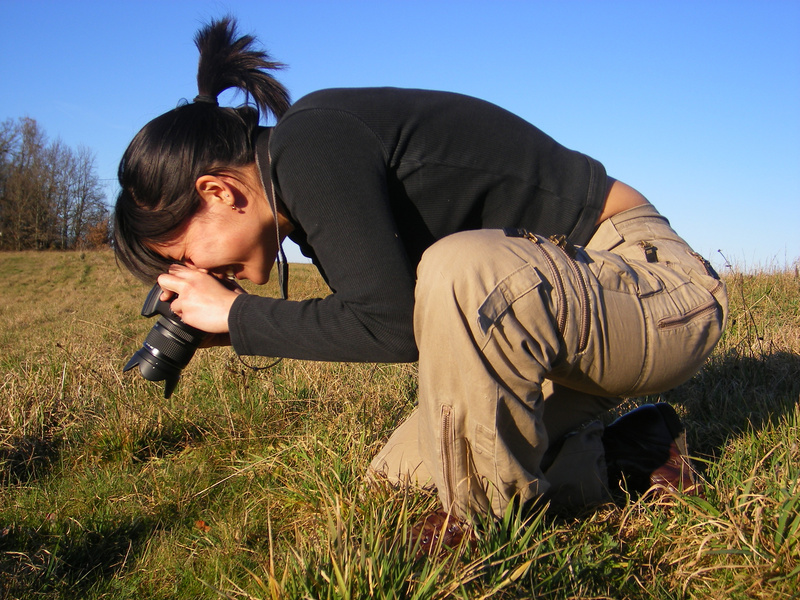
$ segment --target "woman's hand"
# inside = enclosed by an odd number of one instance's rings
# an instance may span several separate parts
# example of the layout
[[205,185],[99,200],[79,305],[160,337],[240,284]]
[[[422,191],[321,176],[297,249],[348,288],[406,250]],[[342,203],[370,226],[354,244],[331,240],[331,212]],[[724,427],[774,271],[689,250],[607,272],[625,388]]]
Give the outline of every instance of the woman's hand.
[[232,289],[216,277],[210,274],[206,270],[176,264],[171,266],[168,272],[159,276],[158,282],[164,291],[162,299],[167,300],[176,295],[171,305],[171,310],[188,325],[212,334],[228,334],[228,317],[232,304],[237,296],[246,292],[237,285]]

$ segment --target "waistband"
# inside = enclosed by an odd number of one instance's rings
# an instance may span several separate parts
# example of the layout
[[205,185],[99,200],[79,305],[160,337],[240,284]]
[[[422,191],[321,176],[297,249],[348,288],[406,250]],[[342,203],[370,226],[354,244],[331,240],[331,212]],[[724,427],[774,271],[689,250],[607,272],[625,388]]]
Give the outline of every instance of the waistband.
[[667,218],[660,214],[652,204],[645,204],[621,212],[608,218],[599,225],[586,247],[587,250],[609,251],[623,255],[632,255],[647,262],[680,265],[686,269],[720,280],[718,275],[708,261],[690,247],[688,243],[673,230]]
[[600,224],[600,228],[604,223],[609,222],[618,227],[624,227],[626,223],[633,221],[646,220],[650,220],[662,223],[670,227],[669,221],[665,216],[661,215],[655,207],[648,203],[625,210],[613,215]]

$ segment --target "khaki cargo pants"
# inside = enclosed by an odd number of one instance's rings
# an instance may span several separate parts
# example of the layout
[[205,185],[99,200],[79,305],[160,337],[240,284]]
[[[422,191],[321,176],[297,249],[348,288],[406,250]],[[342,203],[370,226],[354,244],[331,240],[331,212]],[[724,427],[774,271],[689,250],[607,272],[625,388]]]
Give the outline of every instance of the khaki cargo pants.
[[621,213],[603,222],[584,249],[515,231],[483,230],[459,233],[441,240],[428,249],[419,265],[414,328],[419,349],[419,406],[396,431],[370,465],[370,474],[380,473],[394,483],[436,487],[444,508],[466,518],[475,513],[501,515],[512,498],[524,503],[541,498],[568,507],[593,505],[608,499],[601,426],[596,417],[625,398],[668,390],[690,378],[701,366],[721,336],[727,311],[726,290],[709,265],[672,230],[667,220],[648,204]]

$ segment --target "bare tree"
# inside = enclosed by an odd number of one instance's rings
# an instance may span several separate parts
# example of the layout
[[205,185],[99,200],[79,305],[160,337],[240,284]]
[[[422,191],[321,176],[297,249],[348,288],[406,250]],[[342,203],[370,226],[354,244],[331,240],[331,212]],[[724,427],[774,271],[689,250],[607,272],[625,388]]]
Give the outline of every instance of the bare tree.
[[60,248],[68,248],[70,241],[70,216],[73,192],[71,179],[75,161],[73,152],[60,141],[56,141],[48,147],[46,162],[49,166],[50,174],[49,182],[50,186],[47,192],[50,198],[50,204],[54,222],[55,245]]
[[7,245],[15,249],[39,247],[40,236],[43,225],[48,219],[48,212],[43,195],[44,182],[43,153],[47,138],[35,121],[29,118],[23,118],[19,120],[16,142],[10,150],[11,161],[8,167],[3,200],[4,236]]
[[108,212],[103,202],[104,196],[95,169],[95,156],[87,146],[79,146],[77,152],[74,156],[73,177],[72,230],[73,234],[72,247],[79,247],[84,245],[88,233],[91,228],[106,217]]
[[8,183],[11,175],[12,151],[16,146],[18,142],[19,133],[18,128],[12,119],[6,119],[0,126],[0,249],[4,246],[5,240],[3,236],[7,234],[7,222],[10,218],[9,209],[6,204],[6,199],[8,196]]
[[[34,120],[26,117],[16,121],[8,120],[0,124],[0,248],[8,249],[47,248],[74,248],[96,243],[101,239],[108,239],[108,209],[104,203],[105,196],[95,171],[95,156],[88,147],[81,146],[75,152],[59,140],[49,144],[45,134]],[[92,242],[87,240],[91,232]]]

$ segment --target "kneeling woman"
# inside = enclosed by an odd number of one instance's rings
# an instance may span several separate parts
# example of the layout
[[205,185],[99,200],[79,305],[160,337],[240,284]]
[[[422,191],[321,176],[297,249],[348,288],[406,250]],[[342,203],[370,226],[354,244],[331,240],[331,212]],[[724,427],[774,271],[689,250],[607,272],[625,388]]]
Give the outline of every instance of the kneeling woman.
[[[724,287],[708,264],[690,249],[642,194],[608,176],[599,161],[564,147],[532,125],[491,103],[453,93],[400,89],[331,89],[312,93],[290,106],[285,90],[269,73],[278,66],[247,37],[237,38],[234,23],[226,18],[202,29],[195,38],[200,52],[197,98],[149,122],[130,144],[119,166],[120,191],[115,211],[115,249],[121,262],[141,279],[160,282],[183,321],[229,342],[237,353],[330,361],[419,362],[419,409],[396,431],[369,469],[393,482],[436,486],[445,510],[466,519],[477,513],[499,515],[510,501],[546,498],[565,504],[594,503],[606,497],[609,484],[601,428],[584,425],[625,397],[663,391],[685,381],[702,365],[721,335],[727,306]],[[294,240],[318,268],[333,292],[326,298],[298,302],[233,292],[219,281],[228,274],[260,284],[267,281],[285,235]],[[257,107],[218,107],[217,96],[228,87],[243,90]],[[274,127],[260,127],[259,117],[270,113],[278,119]],[[666,416],[667,446],[678,435]]]

